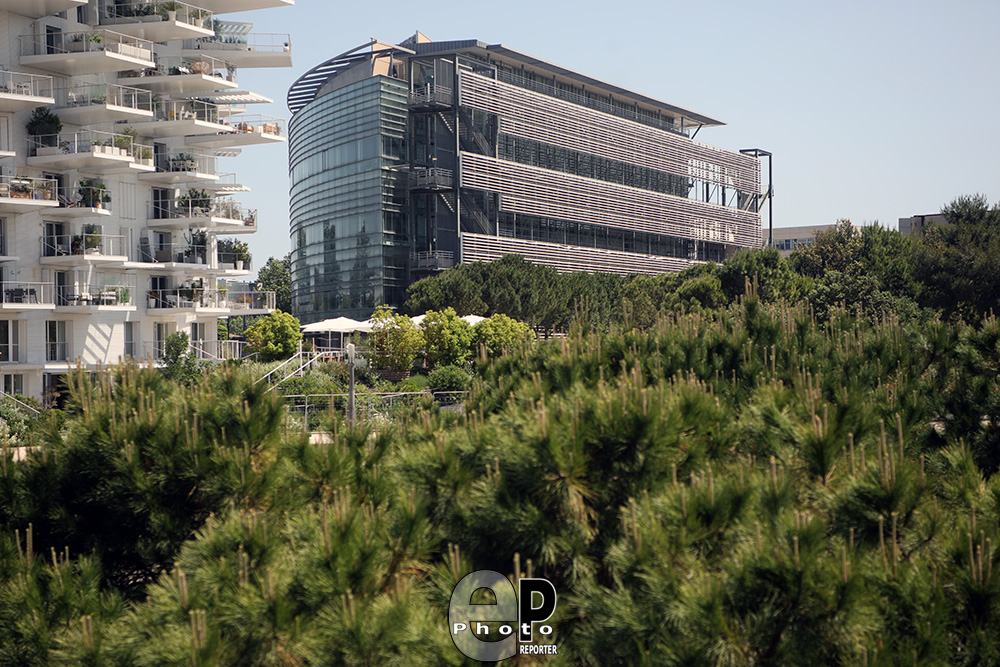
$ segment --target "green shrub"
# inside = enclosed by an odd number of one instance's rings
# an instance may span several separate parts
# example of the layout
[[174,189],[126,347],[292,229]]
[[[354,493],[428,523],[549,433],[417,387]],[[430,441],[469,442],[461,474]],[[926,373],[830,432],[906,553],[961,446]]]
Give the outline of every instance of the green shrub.
[[427,386],[433,391],[464,391],[468,388],[471,378],[469,372],[465,369],[461,367],[452,365],[448,366],[444,366],[434,369],[427,377]]

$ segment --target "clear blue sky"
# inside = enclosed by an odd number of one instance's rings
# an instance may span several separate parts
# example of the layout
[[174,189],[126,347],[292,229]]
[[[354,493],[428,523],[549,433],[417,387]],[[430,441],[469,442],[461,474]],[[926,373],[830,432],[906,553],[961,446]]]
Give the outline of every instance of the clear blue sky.
[[[229,15],[232,20],[255,21],[257,32],[284,32],[292,35],[294,68],[241,70],[240,85],[275,99],[274,106],[254,105],[249,111],[289,117],[283,98],[292,82],[312,66],[374,37],[397,43],[418,29],[434,40],[475,39],[508,46],[725,121],[727,126],[703,130],[697,138],[729,149],[760,147],[774,152],[775,226],[826,224],[841,218],[894,226],[898,217],[935,212],[958,195],[982,192],[993,202],[1000,200],[1000,89],[998,85],[1000,2],[993,0],[776,1],[716,0],[712,3],[670,2],[602,2],[552,3],[511,0],[496,5],[449,2],[406,2],[354,3],[331,0],[298,0],[295,7]],[[261,231],[248,238],[257,267],[289,250],[286,149],[278,147],[248,147],[241,157],[224,161],[252,191],[239,199],[260,211]]]

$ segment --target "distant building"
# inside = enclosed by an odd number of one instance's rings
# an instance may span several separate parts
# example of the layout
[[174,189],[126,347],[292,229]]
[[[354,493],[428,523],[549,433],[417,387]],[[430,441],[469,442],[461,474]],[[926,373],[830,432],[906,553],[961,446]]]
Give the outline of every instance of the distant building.
[[724,124],[719,120],[564,68],[501,45],[472,40],[433,42],[419,33],[398,45],[373,40],[318,65],[301,77],[289,90],[292,265],[293,305],[304,323],[341,315],[366,318],[377,304],[402,305],[409,283],[461,263],[494,260],[510,252],[559,270],[649,274],[680,270],[700,261],[721,261],[739,248],[760,247],[760,210],[769,190],[762,193],[760,159],[766,150],[731,151],[693,140],[700,129]]
[[927,227],[934,225],[948,224],[946,216],[942,214],[931,214],[927,215],[918,215],[907,218],[898,218],[898,228],[903,236],[919,235],[923,234]]
[[[829,224],[821,225],[772,228],[772,247],[776,248],[782,256],[788,257],[795,249],[813,244],[816,234],[833,229],[836,225]],[[764,233],[765,237],[767,233],[765,229]]]

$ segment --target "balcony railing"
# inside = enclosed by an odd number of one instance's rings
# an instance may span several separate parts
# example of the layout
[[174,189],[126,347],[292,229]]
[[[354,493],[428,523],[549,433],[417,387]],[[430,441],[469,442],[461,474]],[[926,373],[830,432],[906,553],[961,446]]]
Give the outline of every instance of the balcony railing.
[[[275,33],[252,33],[242,34],[235,32],[227,32],[223,30],[214,36],[184,40],[183,49],[206,49],[248,52],[261,52],[274,53],[289,52],[291,48],[291,38],[289,34]],[[225,26],[227,22],[220,22]]]
[[5,175],[0,175],[0,198],[52,200],[56,195],[57,180],[52,179]]
[[417,168],[410,172],[409,181],[410,188],[417,189],[450,189],[453,184],[453,171],[440,168]]
[[110,84],[92,84],[77,86],[57,91],[57,106],[74,107],[97,105],[108,105],[143,111],[152,111],[152,92],[132,87]]
[[416,106],[423,106],[427,105],[436,106],[451,106],[453,102],[453,92],[451,88],[439,85],[425,84],[424,86],[411,90],[408,97],[408,104]]
[[218,171],[218,160],[215,156],[182,150],[175,150],[170,152],[157,155],[156,166],[158,172],[197,172],[203,174],[215,175]]
[[119,235],[106,235],[98,233],[87,233],[75,235],[60,235],[46,236],[40,239],[41,247],[41,256],[46,257],[52,257],[72,255],[103,256],[123,256],[125,252],[125,236]]
[[60,208],[91,208],[112,211],[112,197],[105,186],[97,186],[82,185],[75,187],[59,188],[58,197],[60,204]]
[[53,97],[53,78],[49,76],[7,71],[0,71],[0,93],[11,94],[34,97]]
[[450,268],[454,265],[454,253],[451,251],[445,251],[438,250],[434,251],[413,252],[410,256],[410,265],[411,269],[422,270],[438,270]]
[[134,285],[124,284],[96,284],[92,285],[78,285],[58,286],[56,293],[56,306],[127,306],[134,305],[134,301],[136,289]]
[[103,0],[100,6],[101,24],[116,24],[140,22],[174,20],[199,28],[212,29],[213,21],[213,13],[208,10],[181,2],[168,2],[164,0]]
[[54,304],[54,287],[53,283],[29,282],[6,282],[0,283],[0,303],[7,304]]
[[168,263],[207,264],[208,246],[204,244],[174,243],[162,243],[148,249],[141,243],[137,255],[142,262]]
[[235,270],[252,270],[252,259],[246,259],[244,254],[227,251],[217,251],[217,260],[219,268],[231,268]]
[[145,71],[142,76],[175,76],[199,74],[221,79],[236,84],[236,68],[226,61],[208,56],[193,58],[174,56],[157,58],[155,69]]
[[223,122],[232,126],[232,133],[242,133],[259,134],[287,137],[284,119],[267,115],[256,114],[252,115],[246,114],[234,116]]
[[233,310],[272,310],[275,308],[276,298],[274,291],[254,291],[229,295],[229,308]]
[[157,104],[155,111],[155,119],[168,121],[179,120],[196,120],[213,123],[219,123],[221,106],[207,102],[195,100],[177,100],[175,101],[164,101]]
[[257,209],[246,209],[240,203],[223,199],[219,200],[209,200],[201,199],[189,200],[179,199],[174,201],[158,203],[154,202],[151,206],[151,219],[168,219],[201,218],[210,217],[231,220],[242,220],[246,226],[256,226]]
[[153,166],[153,146],[138,143],[129,135],[100,131],[88,130],[70,134],[31,135],[27,138],[29,156],[35,157],[84,153],[93,153],[106,155],[131,157],[137,163]]
[[179,309],[206,308],[223,309],[227,307],[226,293],[216,289],[194,288],[178,288],[170,289],[150,290],[147,295],[147,307],[153,309]]
[[153,61],[153,41],[132,37],[108,30],[95,30],[91,31],[69,32],[61,35],[33,34],[20,36],[21,56],[33,56],[75,53],[104,52],[146,61]]

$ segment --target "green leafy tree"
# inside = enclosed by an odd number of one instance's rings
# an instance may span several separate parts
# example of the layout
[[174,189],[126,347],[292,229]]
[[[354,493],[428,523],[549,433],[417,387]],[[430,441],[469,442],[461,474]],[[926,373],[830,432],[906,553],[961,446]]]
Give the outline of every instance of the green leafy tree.
[[276,296],[276,309],[288,313],[292,313],[291,290],[291,257],[290,253],[279,259],[271,256],[258,273],[258,279],[257,288],[266,291],[274,291]]
[[496,314],[476,324],[472,329],[472,349],[476,351],[483,350],[488,358],[497,357],[505,351],[534,339],[534,334],[527,324],[514,319],[502,314]]
[[249,350],[258,355],[258,359],[265,362],[289,358],[297,352],[299,345],[303,338],[297,318],[280,310],[276,310],[259,320],[245,331]]
[[421,323],[424,340],[425,360],[430,367],[460,365],[470,357],[473,337],[472,327],[458,316],[453,308],[448,307],[442,311],[428,311]]
[[1000,204],[990,206],[984,195],[959,197],[941,210],[949,224],[934,226],[927,230],[915,249],[912,269],[914,278],[920,285],[920,301],[947,314],[977,320],[989,311],[1000,312]]
[[191,351],[187,334],[183,332],[175,332],[167,337],[164,342],[163,365],[163,371],[166,377],[189,385],[201,373],[201,367],[196,357]]
[[374,367],[402,371],[408,371],[424,346],[424,334],[407,316],[394,314],[388,306],[379,306],[372,316],[372,329],[369,339],[369,343],[373,357]]

